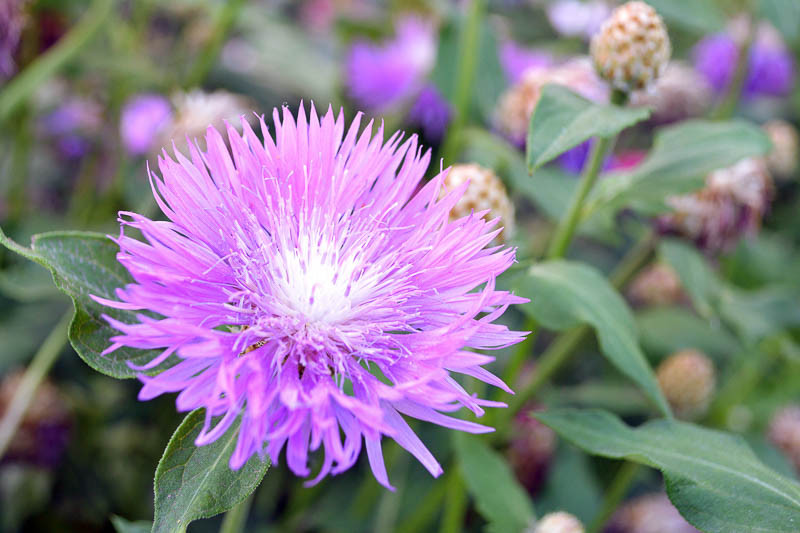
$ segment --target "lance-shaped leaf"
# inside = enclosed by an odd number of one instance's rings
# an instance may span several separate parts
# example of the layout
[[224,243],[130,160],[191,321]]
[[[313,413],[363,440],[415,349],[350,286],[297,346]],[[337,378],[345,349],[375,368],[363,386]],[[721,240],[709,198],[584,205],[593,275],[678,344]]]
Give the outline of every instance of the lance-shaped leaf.
[[582,324],[588,324],[595,329],[601,350],[605,357],[624,374],[633,380],[658,407],[664,413],[670,413],[669,407],[661,392],[652,370],[639,347],[634,318],[621,296],[597,270],[584,264],[558,260],[537,264],[530,268],[528,275],[520,278],[517,284],[518,293],[530,299],[522,308],[546,328],[557,330],[569,329]]
[[800,531],[800,484],[773,471],[760,461],[741,438],[676,420],[657,420],[632,429],[615,416],[605,411],[564,409],[533,413],[536,418],[553,429],[561,436],[589,453],[612,458],[623,458],[657,468],[663,472],[669,497],[687,521],[706,533],[756,532],[765,533],[792,533]]
[[631,206],[649,213],[663,212],[667,209],[664,201],[668,196],[692,191],[702,186],[706,176],[711,171],[731,165],[744,158],[766,154],[771,148],[770,142],[760,128],[744,121],[716,122],[696,120],[663,129],[657,135],[652,149],[647,158],[632,171],[613,174],[601,180],[592,192],[584,212],[585,218],[601,210],[615,210],[625,206]]
[[116,532],[117,533],[149,533],[152,528],[152,523],[148,521],[130,521],[118,516],[112,516],[110,520]]
[[242,501],[258,487],[269,466],[269,461],[262,461],[256,454],[239,470],[230,470],[229,461],[235,448],[238,437],[240,421],[234,422],[226,433],[210,444],[198,447],[194,443],[204,425],[204,410],[196,410],[189,414],[173,434],[157,467],[155,478],[155,514],[152,533],[183,533],[191,521],[216,515],[230,509]]
[[490,448],[478,436],[459,433],[453,435],[457,457],[460,464],[460,470],[469,491],[475,501],[478,510],[488,523],[487,531],[494,533],[520,533],[535,522],[535,515],[533,505],[525,490],[518,482],[507,464],[499,454]]
[[527,164],[530,172],[570,149],[593,137],[610,137],[649,116],[650,110],[643,108],[628,108],[611,105],[596,104],[559,85],[549,84],[544,86],[539,100],[530,121],[527,139]]
[[674,24],[685,29],[696,33],[705,34],[724,29],[725,17],[715,0],[648,0],[649,4],[663,17],[668,24]]

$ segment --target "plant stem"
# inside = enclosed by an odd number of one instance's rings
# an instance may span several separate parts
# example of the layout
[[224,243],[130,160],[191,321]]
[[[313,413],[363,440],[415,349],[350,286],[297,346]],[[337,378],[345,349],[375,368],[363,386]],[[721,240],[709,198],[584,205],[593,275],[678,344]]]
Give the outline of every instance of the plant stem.
[[454,110],[453,117],[441,149],[441,155],[446,164],[450,164],[455,160],[461,139],[461,133],[467,121],[475,75],[482,21],[486,8],[486,0],[472,0],[470,4],[466,24],[460,35],[459,49],[454,100]]
[[456,466],[452,466],[447,478],[445,481],[447,486],[447,491],[443,508],[443,515],[440,528],[440,533],[458,533],[463,531],[464,522],[464,518],[467,508],[467,496],[460,472]]
[[63,315],[63,316],[44,341],[26,370],[18,387],[0,423],[0,458],[3,456],[33,399],[36,391],[39,386],[66,344],[67,340],[67,328],[73,313],[71,309]]
[[441,510],[441,505],[449,489],[449,484],[437,480],[421,504],[417,506],[413,513],[397,528],[396,533],[414,533],[427,530],[426,526],[435,518],[437,512]]
[[94,0],[91,6],[73,29],[54,46],[40,56],[23,71],[9,82],[0,94],[0,122],[4,122],[16,108],[34,93],[34,89],[55,73],[77,54],[103,26],[104,22],[110,13],[113,0]]
[[199,56],[193,65],[188,75],[184,84],[185,88],[190,88],[200,84],[206,78],[212,67],[224,43],[226,37],[235,22],[238,15],[245,2],[242,0],[230,0],[222,5],[215,21],[213,32]]
[[226,512],[220,529],[220,533],[242,533],[244,528],[255,493],[253,493],[244,500],[228,511]]
[[587,529],[587,533],[597,533],[601,531],[603,527],[627,494],[630,487],[640,470],[642,465],[627,461],[622,464],[607,490],[601,510],[593,520]]
[[739,47],[738,52],[738,60],[735,72],[727,93],[724,98],[714,110],[712,113],[712,118],[722,120],[730,118],[736,110],[746,81],[749,68],[749,64],[750,54],[756,31],[755,25],[752,21],[748,21],[747,35]]

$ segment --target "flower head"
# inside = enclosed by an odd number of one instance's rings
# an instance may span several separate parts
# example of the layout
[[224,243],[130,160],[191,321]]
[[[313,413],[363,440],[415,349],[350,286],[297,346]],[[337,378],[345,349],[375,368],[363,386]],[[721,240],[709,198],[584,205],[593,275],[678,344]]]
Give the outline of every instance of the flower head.
[[[229,148],[216,128],[207,130],[205,153],[193,144],[188,158],[179,153],[159,158],[161,177],[151,175],[156,198],[168,221],[153,221],[134,213],[121,212],[120,259],[135,281],[116,291],[117,301],[96,299],[109,307],[146,310],[133,325],[106,318],[119,331],[107,353],[121,346],[163,351],[141,370],[153,369],[174,354],[178,363],[152,377],[142,375],[141,400],[176,391],[180,411],[206,408],[206,423],[196,442],[200,446],[216,440],[240,417],[238,441],[229,463],[235,470],[255,454],[277,460],[285,447],[288,467],[298,475],[309,476],[308,452],[322,448],[325,457],[315,481],[353,466],[364,444],[372,471],[379,482],[390,487],[381,452],[381,436],[393,438],[436,476],[443,470],[401,415],[464,431],[484,432],[492,429],[445,415],[464,406],[480,416],[484,406],[502,405],[469,395],[451,376],[451,371],[466,374],[507,390],[502,382],[480,366],[494,359],[468,349],[495,349],[519,342],[524,335],[494,323],[508,305],[526,300],[495,288],[495,278],[514,262],[514,250],[487,246],[500,232],[478,212],[451,222],[449,215],[467,185],[439,197],[446,170],[424,185],[422,180],[430,158],[413,137],[403,141],[399,132],[384,142],[382,128],[373,136],[371,123],[360,134],[360,116],[346,129],[343,114],[318,116],[313,106],[309,114],[273,111],[274,134],[261,118],[262,142],[245,121],[242,134],[227,126]],[[146,243],[125,235],[127,226],[140,231]]]
[[559,34],[569,37],[581,37],[587,39],[591,38],[600,28],[611,12],[611,8],[607,2],[602,0],[592,0],[588,2],[577,0],[558,0],[547,5],[547,16],[552,26]]
[[357,104],[371,112],[382,112],[407,102],[417,94],[424,84],[424,79],[433,67],[436,55],[436,39],[432,26],[424,21],[411,17],[398,22],[395,38],[384,43],[378,44],[363,40],[355,42],[349,52],[346,67],[346,81],[349,93]]
[[434,84],[427,84],[420,92],[408,112],[408,121],[412,124],[418,126],[426,139],[433,141],[438,141],[442,139],[451,118],[451,106]]
[[768,136],[772,144],[772,149],[767,157],[767,164],[770,171],[777,179],[786,179],[794,175],[798,166],[798,153],[800,150],[800,135],[795,127],[789,122],[779,119],[774,119],[763,124],[762,128]]
[[140,155],[146,153],[152,148],[162,129],[169,125],[172,117],[172,111],[169,101],[163,96],[156,94],[142,94],[134,97],[125,104],[122,111],[120,122],[120,132],[123,144],[128,152],[134,155]]
[[715,389],[716,373],[712,361],[703,353],[694,349],[685,349],[671,355],[662,361],[657,370],[657,376],[659,384],[665,396],[679,418],[694,419],[705,414]]
[[533,533],[584,533],[585,530],[581,522],[574,516],[569,513],[562,511],[547,513],[542,519],[537,522]]

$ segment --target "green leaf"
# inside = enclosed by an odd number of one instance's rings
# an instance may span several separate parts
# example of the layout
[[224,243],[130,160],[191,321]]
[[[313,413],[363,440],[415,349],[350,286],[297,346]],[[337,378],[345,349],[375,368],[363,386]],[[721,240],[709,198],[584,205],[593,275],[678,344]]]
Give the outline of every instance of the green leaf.
[[638,344],[634,318],[621,296],[597,270],[585,264],[559,260],[536,264],[518,282],[517,292],[532,300],[520,307],[546,328],[560,331],[588,323],[595,329],[602,352],[615,367],[639,385],[650,400],[654,402],[663,413],[668,414],[670,410],[661,392],[654,375]]
[[796,44],[800,38],[800,3],[795,0],[760,0],[759,5],[759,9],[762,16],[770,21],[783,35],[787,42]]
[[699,317],[691,311],[682,307],[653,307],[637,313],[636,318],[642,346],[647,353],[655,355],[659,359],[683,349],[692,348],[698,349],[718,361],[724,360],[741,351],[741,347],[734,336],[720,326],[718,322]]
[[693,247],[677,239],[666,239],[659,245],[659,254],[662,260],[669,264],[675,271],[680,279],[681,283],[691,299],[694,306],[700,314],[707,318],[713,315],[722,289],[722,285],[716,274],[711,270],[703,256]]
[[752,343],[788,327],[800,325],[800,291],[791,287],[772,286],[760,290],[746,291],[731,289],[724,291],[721,295],[719,305],[720,316],[734,327],[742,338]]
[[[85,232],[52,232],[33,236],[32,249],[52,272],[55,285],[73,299],[75,313],[69,331],[69,337],[72,345],[81,358],[90,366],[101,373],[118,378],[135,377],[139,372],[132,369],[127,363],[142,365],[154,358],[159,352],[122,347],[107,355],[101,355],[111,344],[110,338],[118,333],[101,316],[105,314],[123,322],[133,323],[137,321],[135,312],[118,310],[103,306],[91,299],[90,295],[113,299],[115,289],[133,281],[127,271],[115,258],[119,247],[105,235]],[[161,366],[155,372],[166,367]]]
[[593,137],[610,137],[630,126],[649,117],[650,110],[643,108],[628,108],[610,105],[595,104],[560,85],[547,84],[543,89],[539,100],[530,121],[527,139],[527,163],[530,173],[570,149]]
[[572,443],[592,454],[619,459],[623,458],[657,468],[663,472],[669,497],[686,519],[696,527],[708,533],[752,532],[773,533],[790,533],[800,530],[800,484],[773,471],[760,461],[741,438],[675,420],[660,420],[647,423],[635,429],[626,425],[617,417],[605,411],[564,409],[533,413],[535,417]]
[[723,29],[725,24],[725,16],[714,0],[648,0],[649,4],[663,17],[668,24],[673,24],[689,31],[700,34],[704,34]]
[[772,148],[769,140],[760,128],[744,121],[715,122],[694,120],[665,128],[656,135],[653,147],[647,158],[637,167],[631,171],[609,175],[600,181],[592,192],[584,212],[584,220],[599,210],[613,211],[626,206],[630,206],[651,214],[667,211],[664,200],[671,195],[686,193],[701,187],[707,174],[716,169],[729,166],[744,158],[766,154]]
[[187,416],[172,436],[158,465],[155,476],[155,513],[152,533],[163,533],[184,532],[191,521],[216,515],[232,508],[250,495],[260,483],[269,466],[269,461],[262,461],[256,454],[238,471],[230,470],[229,460],[237,444],[240,421],[234,422],[224,435],[208,445],[196,446],[194,442],[202,429],[205,417],[203,410],[195,410]]
[[119,516],[113,515],[110,520],[116,532],[117,533],[150,533],[152,526],[152,522],[148,521],[129,521]]
[[504,459],[496,452],[490,448],[478,436],[461,433],[453,434],[455,449],[460,465],[460,470],[469,492],[475,501],[478,510],[488,523],[486,530],[493,533],[520,533],[535,522],[535,515],[533,505],[525,490],[518,482]]

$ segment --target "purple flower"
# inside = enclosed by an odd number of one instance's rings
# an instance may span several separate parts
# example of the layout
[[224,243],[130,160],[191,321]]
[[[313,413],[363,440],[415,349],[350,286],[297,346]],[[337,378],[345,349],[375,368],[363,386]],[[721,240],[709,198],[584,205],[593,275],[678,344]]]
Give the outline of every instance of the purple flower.
[[[211,126],[206,132],[207,152],[191,145],[189,160],[180,153],[159,157],[160,177],[150,174],[157,200],[168,221],[153,221],[134,213],[120,212],[119,259],[135,280],[115,293],[119,301],[95,299],[117,309],[142,310],[137,323],[129,324],[105,317],[119,332],[106,354],[122,346],[164,351],[140,370],[152,369],[174,355],[180,362],[152,377],[142,374],[141,400],[179,391],[176,403],[180,411],[206,408],[206,424],[195,444],[205,445],[223,435],[237,417],[242,419],[230,467],[237,470],[254,454],[276,461],[285,447],[288,467],[299,476],[309,476],[308,452],[324,448],[324,462],[312,483],[353,466],[364,444],[373,473],[380,483],[390,488],[381,450],[382,435],[393,438],[437,477],[443,470],[401,415],[468,432],[491,432],[491,428],[444,415],[463,406],[480,416],[483,407],[504,405],[469,395],[451,376],[451,372],[464,373],[508,391],[504,383],[480,366],[494,359],[468,349],[495,349],[519,342],[525,335],[493,323],[510,304],[527,301],[507,292],[495,290],[495,278],[514,262],[514,249],[487,246],[500,231],[478,213],[450,222],[447,218],[466,186],[439,197],[446,171],[422,184],[431,153],[422,151],[414,136],[404,142],[398,132],[384,142],[382,127],[372,136],[372,122],[360,133],[360,114],[348,129],[342,116],[330,110],[320,120],[312,106],[309,116],[301,107],[296,121],[288,109],[273,111],[274,136],[261,118],[262,142],[244,120],[242,135],[228,124],[229,153],[222,135]],[[146,243],[124,235],[125,226],[140,231]]]
[[[567,172],[574,174],[580,174],[583,170],[592,148],[594,140],[590,139],[566,151],[559,156],[558,161],[561,168]],[[606,170],[612,165],[612,156],[609,154],[604,161],[602,169]]]
[[148,152],[153,146],[155,140],[163,129],[169,122],[172,117],[172,111],[168,99],[161,95],[155,94],[142,94],[134,97],[127,102],[122,110],[120,122],[120,133],[123,144],[128,152],[133,155],[140,155]]
[[523,47],[512,41],[507,41],[502,46],[500,50],[500,60],[509,82],[513,84],[518,82],[526,71],[532,68],[545,68],[553,65],[553,60],[551,56],[545,52]]
[[[761,96],[783,96],[789,93],[793,87],[794,73],[794,64],[791,53],[783,44],[763,31],[759,31],[750,51],[747,75],[743,89],[743,97],[750,98]],[[704,38],[695,47],[693,52],[695,68],[704,75],[716,93],[725,93],[734,77],[739,55],[738,45],[733,37],[726,33],[718,33]]]
[[372,112],[381,112],[408,101],[423,87],[425,78],[434,65],[436,53],[436,42],[433,28],[428,24],[416,18],[406,18],[398,24],[395,38],[383,44],[377,44],[367,41],[358,41],[353,44],[346,62],[346,81],[349,93],[358,105]]
[[418,125],[426,138],[432,141],[437,142],[442,139],[451,117],[451,109],[449,103],[434,85],[428,84],[423,88],[410,109],[408,115],[408,119],[411,124]]
[[88,99],[75,97],[68,100],[43,118],[42,123],[47,135],[54,137],[57,148],[64,157],[75,159],[82,157],[91,147],[91,140],[97,133],[101,126],[102,120],[101,116],[102,110],[98,104]]
[[611,8],[607,2],[600,0],[585,2],[577,0],[557,0],[547,6],[547,16],[552,26],[559,34],[569,37],[581,37],[585,39],[589,39],[600,30],[603,23],[611,14]]

